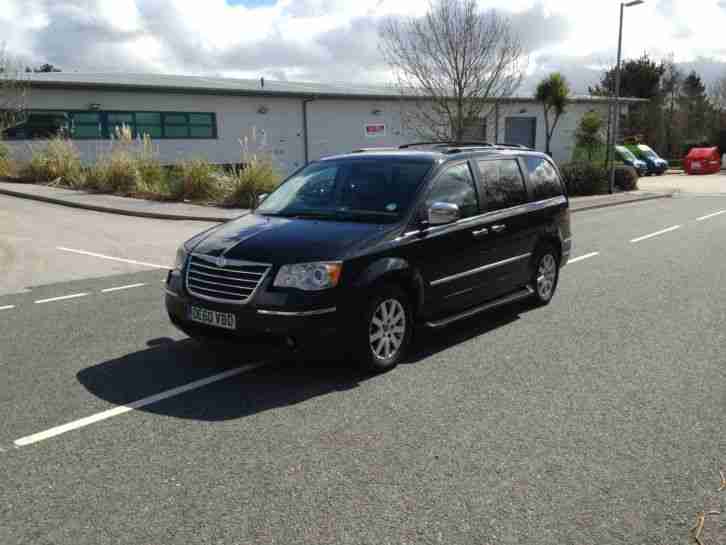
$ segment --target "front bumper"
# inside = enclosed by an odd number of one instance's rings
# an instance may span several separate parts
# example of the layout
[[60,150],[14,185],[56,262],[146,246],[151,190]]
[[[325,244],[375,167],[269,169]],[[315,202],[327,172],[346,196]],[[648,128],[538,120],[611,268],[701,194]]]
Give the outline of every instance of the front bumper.
[[[165,302],[169,317],[174,325],[188,335],[195,337],[205,337],[234,342],[264,341],[274,343],[293,340],[295,344],[309,344],[312,340],[332,335],[341,329],[342,324],[341,313],[337,307],[328,305],[308,308],[275,308],[258,306],[253,301],[245,305],[229,304],[209,301],[189,295],[183,288],[181,277],[178,273],[170,272],[167,280]],[[193,304],[210,310],[235,314],[236,330],[229,330],[194,322],[189,319],[189,309]]]

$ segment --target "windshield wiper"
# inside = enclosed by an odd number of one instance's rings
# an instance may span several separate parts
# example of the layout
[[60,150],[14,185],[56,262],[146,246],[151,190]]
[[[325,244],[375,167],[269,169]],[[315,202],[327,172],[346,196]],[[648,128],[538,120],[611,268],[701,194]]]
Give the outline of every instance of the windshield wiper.
[[310,211],[300,211],[298,212],[287,212],[275,214],[270,214],[279,217],[289,218],[312,219],[337,219],[335,213],[331,213]]

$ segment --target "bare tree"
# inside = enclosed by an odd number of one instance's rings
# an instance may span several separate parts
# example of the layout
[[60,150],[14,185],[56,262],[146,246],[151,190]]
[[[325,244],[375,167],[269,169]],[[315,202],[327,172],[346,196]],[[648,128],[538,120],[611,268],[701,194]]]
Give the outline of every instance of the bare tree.
[[676,156],[675,145],[676,135],[680,132],[677,126],[677,115],[678,102],[684,77],[683,74],[674,61],[674,57],[672,54],[665,62],[665,70],[661,84],[661,91],[663,95],[664,103],[664,125],[668,154],[672,157]]
[[726,112],[726,75],[722,75],[717,81],[713,83],[710,89],[709,96],[710,100],[718,115],[718,128],[721,129],[721,118]]
[[507,18],[494,11],[480,12],[476,0],[434,0],[429,5],[428,13],[420,18],[388,18],[380,27],[381,51],[396,75],[398,87],[407,104],[414,106],[404,110],[407,124],[420,136],[426,138],[462,140],[470,123],[482,123],[491,114],[496,100],[513,94],[520,86],[526,66],[526,57],[520,40]]
[[0,45],[0,140],[4,130],[16,124],[22,119],[27,95],[27,83],[24,79],[22,69],[18,63],[16,63],[8,53],[4,44]]

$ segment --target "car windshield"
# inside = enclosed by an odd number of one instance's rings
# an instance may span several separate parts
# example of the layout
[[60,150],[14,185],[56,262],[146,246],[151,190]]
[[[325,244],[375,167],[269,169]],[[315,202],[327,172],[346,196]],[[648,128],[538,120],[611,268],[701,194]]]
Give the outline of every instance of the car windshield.
[[338,221],[361,221],[373,223],[385,223],[398,221],[408,209],[421,183],[434,163],[428,161],[394,158],[349,159],[329,160],[311,164],[291,177],[265,199],[255,212],[264,216],[301,217]]
[[628,149],[622,146],[617,146],[616,149],[621,156],[622,160],[636,161],[637,159],[633,153]]
[[639,149],[643,156],[647,157],[647,158],[655,160],[660,159],[660,158],[652,149],[647,146],[640,145]]

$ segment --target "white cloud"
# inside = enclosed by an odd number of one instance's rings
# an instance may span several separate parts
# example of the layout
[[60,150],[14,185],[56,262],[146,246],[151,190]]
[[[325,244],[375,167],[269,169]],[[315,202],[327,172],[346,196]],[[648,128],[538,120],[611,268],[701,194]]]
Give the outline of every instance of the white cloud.
[[[386,68],[377,52],[376,25],[382,15],[421,15],[427,6],[422,0],[279,0],[274,5],[256,8],[230,5],[224,0],[0,0],[0,24],[9,50],[34,63],[50,62],[68,70],[99,71],[149,71],[170,73],[299,78],[318,80],[379,81],[387,76]],[[596,70],[616,60],[619,2],[571,0],[479,0],[483,8],[495,8],[512,14],[526,44],[532,49],[531,78],[540,77],[548,69],[562,69],[581,93],[598,75]],[[701,0],[698,9],[693,9],[693,0],[649,0],[643,5],[627,9],[624,27],[624,57],[635,57],[647,52],[658,58],[673,53],[677,61],[687,63],[709,58],[709,73],[716,73],[720,62],[726,61],[721,35],[726,23],[726,3]]]

